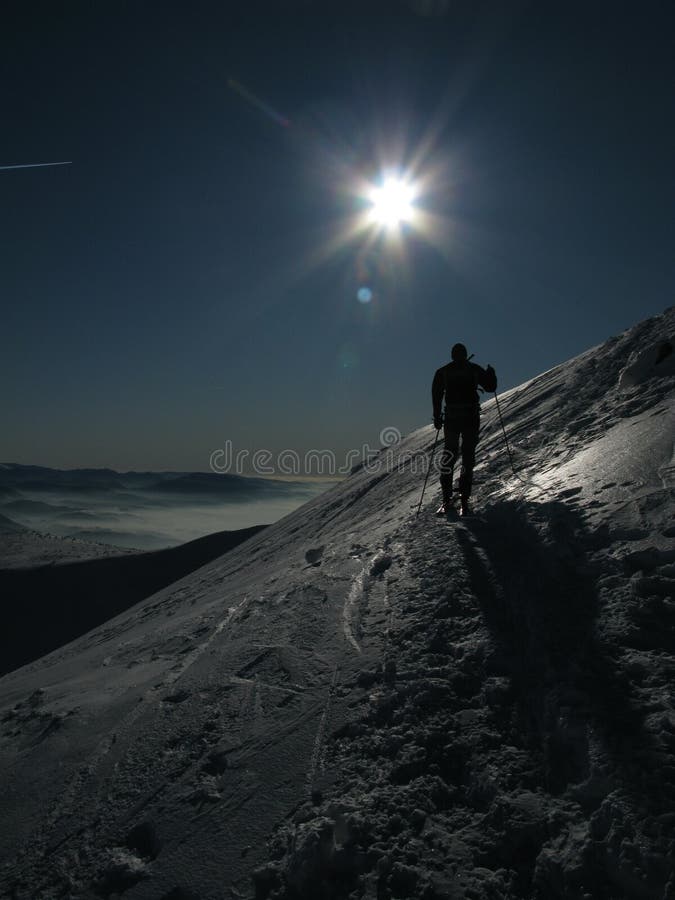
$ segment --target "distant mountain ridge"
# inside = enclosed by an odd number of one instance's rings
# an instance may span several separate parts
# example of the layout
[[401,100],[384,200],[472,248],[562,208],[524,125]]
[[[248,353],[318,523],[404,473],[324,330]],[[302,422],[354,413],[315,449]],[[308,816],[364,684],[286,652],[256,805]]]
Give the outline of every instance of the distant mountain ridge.
[[259,477],[243,476],[226,473],[189,473],[173,477],[160,479],[156,483],[147,486],[147,490],[175,493],[245,493],[258,492],[267,494],[282,491],[286,493],[294,488],[292,483]]
[[12,489],[37,490],[63,489],[76,490],[104,490],[133,488],[143,490],[197,491],[214,490],[220,493],[225,491],[288,490],[288,482],[255,476],[246,476],[228,473],[171,471],[163,472],[140,472],[132,471],[120,472],[107,468],[85,468],[61,469],[16,463],[0,463],[0,489],[3,493]]
[[84,469],[62,470],[45,467],[12,463],[2,463],[0,467],[0,487],[34,490],[47,490],[67,487],[68,488],[78,487],[82,489],[104,489],[112,487],[123,487],[119,474],[108,469]]

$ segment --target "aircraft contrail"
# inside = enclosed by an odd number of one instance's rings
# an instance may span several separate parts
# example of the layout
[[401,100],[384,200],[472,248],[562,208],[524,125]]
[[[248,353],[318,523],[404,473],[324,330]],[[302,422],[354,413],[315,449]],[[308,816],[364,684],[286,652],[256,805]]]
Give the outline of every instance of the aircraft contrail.
[[227,83],[229,87],[261,111],[267,115],[274,121],[284,127],[290,126],[290,120],[279,113],[233,78],[229,78]]
[[53,162],[29,164],[4,165],[0,165],[0,170],[6,170],[26,168],[58,166],[68,165],[72,164],[72,161],[64,161],[60,162]]

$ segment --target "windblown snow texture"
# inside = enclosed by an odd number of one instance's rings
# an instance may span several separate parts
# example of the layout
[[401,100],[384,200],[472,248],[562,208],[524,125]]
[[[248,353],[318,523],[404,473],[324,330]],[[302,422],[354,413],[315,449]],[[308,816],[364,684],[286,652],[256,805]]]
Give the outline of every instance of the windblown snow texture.
[[675,561],[672,350],[675,310],[670,310],[503,395],[501,404],[519,472],[511,471],[492,401],[485,404],[473,520],[447,522],[434,517],[439,492],[434,484],[419,519],[413,518],[424,474],[413,455],[432,446],[433,428],[421,429],[328,492],[235,549],[60,650],[0,680],[1,837],[3,895],[36,900],[124,896],[125,900],[378,898],[662,898],[675,896],[675,711],[671,692],[675,670]]

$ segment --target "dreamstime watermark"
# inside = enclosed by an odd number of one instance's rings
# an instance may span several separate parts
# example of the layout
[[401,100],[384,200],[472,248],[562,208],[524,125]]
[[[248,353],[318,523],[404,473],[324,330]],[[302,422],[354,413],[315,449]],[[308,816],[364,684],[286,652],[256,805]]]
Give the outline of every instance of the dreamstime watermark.
[[[408,470],[415,474],[427,474],[430,458],[430,448],[405,451],[400,448],[402,434],[396,427],[387,426],[382,429],[379,436],[381,446],[376,449],[365,443],[360,449],[349,450],[341,457],[329,449],[311,449],[303,453],[290,449],[284,449],[275,453],[265,448],[235,450],[232,440],[226,440],[223,446],[213,451],[210,456],[210,468],[214,473],[245,475],[253,473],[265,477],[312,477],[336,478],[346,476],[358,470],[373,474]],[[437,472],[441,472],[441,452],[434,454],[434,466]]]

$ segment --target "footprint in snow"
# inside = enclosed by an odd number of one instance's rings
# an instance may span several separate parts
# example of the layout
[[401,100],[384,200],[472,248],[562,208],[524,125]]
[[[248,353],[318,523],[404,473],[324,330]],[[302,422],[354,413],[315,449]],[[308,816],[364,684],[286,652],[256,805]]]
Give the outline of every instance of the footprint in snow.
[[565,499],[570,498],[577,495],[582,492],[582,487],[574,487],[561,491],[558,495],[558,499]]
[[172,694],[166,696],[161,700],[165,703],[179,704],[185,701],[190,697],[190,693],[184,690],[180,690]]
[[324,547],[323,545],[317,548],[312,548],[308,550],[305,554],[305,558],[307,563],[313,566],[317,566],[321,564],[322,557],[324,552]]
[[370,574],[372,577],[376,577],[382,574],[392,566],[392,557],[385,553],[382,553],[375,556],[372,561],[370,569]]
[[140,858],[148,860],[154,859],[158,856],[161,849],[161,842],[159,839],[155,825],[151,820],[144,820],[132,828],[127,834],[125,838],[125,847]]

